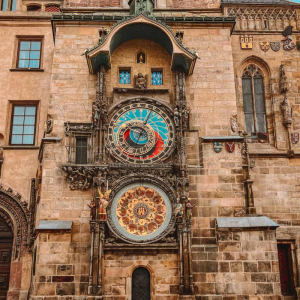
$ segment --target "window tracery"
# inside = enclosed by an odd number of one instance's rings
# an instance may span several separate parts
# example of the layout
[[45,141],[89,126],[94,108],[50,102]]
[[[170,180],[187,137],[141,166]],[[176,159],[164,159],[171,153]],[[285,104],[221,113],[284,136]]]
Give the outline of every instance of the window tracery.
[[255,136],[258,133],[267,133],[266,112],[265,103],[264,80],[264,76],[263,72],[261,68],[255,64],[250,64],[246,66],[243,72],[242,79],[243,100],[243,104],[245,123],[245,130]]

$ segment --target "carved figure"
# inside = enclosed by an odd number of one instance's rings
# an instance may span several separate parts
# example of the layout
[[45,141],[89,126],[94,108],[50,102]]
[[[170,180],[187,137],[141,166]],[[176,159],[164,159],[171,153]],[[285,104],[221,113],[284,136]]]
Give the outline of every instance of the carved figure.
[[139,89],[147,89],[148,76],[147,75],[143,76],[142,73],[140,73],[136,76],[135,77],[135,87]]
[[96,221],[96,211],[97,209],[96,204],[93,200],[90,204],[88,204],[89,209],[90,207],[90,215],[91,221]]
[[232,116],[231,115],[230,120],[231,128],[232,132],[237,132],[238,128],[237,121],[237,116],[236,114]]
[[283,116],[283,123],[285,127],[289,127],[291,125],[292,121],[292,109],[287,98],[287,96],[286,95],[282,103],[281,104],[281,108]]
[[47,114],[47,119],[44,124],[44,130],[46,134],[50,134],[52,132],[53,126],[53,120],[51,116],[52,115]]
[[189,127],[189,117],[190,111],[184,106],[182,110],[182,125],[184,129],[185,127],[185,129]]
[[280,92],[283,93],[287,92],[288,90],[288,86],[287,77],[285,72],[284,65],[281,64],[280,67],[279,71],[280,73]]
[[0,162],[3,158],[3,147],[0,146]]
[[180,220],[183,216],[183,207],[181,203],[180,202],[180,198],[177,198],[177,201],[175,205],[175,216],[176,220]]
[[195,206],[195,203],[193,206],[191,203],[191,198],[188,198],[186,204],[186,218],[187,220],[191,220],[192,218],[192,210]]
[[177,106],[176,108],[175,106],[174,113],[174,118],[175,126],[178,127],[180,126],[180,113]]
[[99,126],[100,116],[100,110],[97,105],[93,105],[93,113],[94,111],[93,117],[94,121],[94,125]]
[[105,105],[103,105],[101,113],[101,116],[103,121],[103,125],[107,125],[108,123],[108,113],[107,106]]
[[106,209],[109,203],[109,196],[111,192],[111,190],[106,191],[103,196],[99,188],[98,190],[100,198],[99,216],[99,220],[102,221],[106,221]]
[[177,30],[176,34],[175,35],[179,42],[182,43],[184,35],[184,31],[180,30]]

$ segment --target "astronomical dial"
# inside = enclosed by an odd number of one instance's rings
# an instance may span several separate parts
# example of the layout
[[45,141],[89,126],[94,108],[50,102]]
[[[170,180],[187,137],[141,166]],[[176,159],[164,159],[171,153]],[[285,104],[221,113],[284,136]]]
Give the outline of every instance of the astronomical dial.
[[144,164],[157,162],[167,156],[173,148],[174,142],[174,126],[171,120],[167,114],[159,108],[153,105],[144,103],[138,103],[125,106],[115,113],[111,119],[108,131],[108,141],[114,153],[124,162]]

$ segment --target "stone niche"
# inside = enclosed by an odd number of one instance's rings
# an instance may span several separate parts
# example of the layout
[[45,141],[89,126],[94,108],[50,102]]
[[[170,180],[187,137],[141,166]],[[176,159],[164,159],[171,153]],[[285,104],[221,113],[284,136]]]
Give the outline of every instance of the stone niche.
[[[144,96],[157,99],[170,104],[172,97],[172,80],[173,82],[171,67],[171,58],[167,51],[160,45],[151,41],[138,39],[126,42],[116,49],[112,55],[111,62],[113,67],[108,70],[107,79],[107,90],[113,100],[113,103],[117,103],[125,99],[132,98],[139,96]],[[151,73],[159,70],[163,73],[162,85],[152,85]],[[140,73],[145,77],[147,77],[147,85],[145,89],[136,88],[135,83],[135,78]],[[124,84],[120,83],[120,72],[123,70],[127,70],[130,74],[130,83]],[[142,63],[137,60],[137,55],[142,52],[146,55]]]

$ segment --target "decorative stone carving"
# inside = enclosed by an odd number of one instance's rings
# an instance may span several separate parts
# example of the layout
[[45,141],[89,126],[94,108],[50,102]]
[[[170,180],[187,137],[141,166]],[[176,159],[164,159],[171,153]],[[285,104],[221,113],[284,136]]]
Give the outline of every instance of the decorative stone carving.
[[230,117],[230,123],[232,132],[236,133],[238,130],[237,118],[237,114],[233,115]]
[[228,8],[227,15],[231,17],[236,17],[237,23],[236,30],[260,30],[264,28],[274,30],[281,31],[284,29],[283,26],[284,20],[292,21],[297,19],[297,13],[296,9],[276,8],[268,8],[246,7],[240,7],[232,7]]
[[99,44],[103,42],[108,33],[108,29],[103,27],[100,29],[99,30]]
[[147,89],[148,81],[148,75],[143,76],[142,73],[139,73],[138,75],[134,77],[135,87],[135,88],[140,89]]
[[190,111],[185,107],[187,106],[184,106],[181,113],[182,119],[182,125],[183,129],[188,129],[189,127],[189,117]]
[[175,35],[179,42],[182,43],[183,42],[184,32],[183,30],[177,30],[177,31]]
[[44,124],[44,130],[46,134],[50,134],[52,132],[53,128],[53,119],[51,115],[49,114],[47,114],[47,119]]
[[82,190],[86,190],[90,188],[93,182],[93,177],[98,175],[97,174],[97,169],[94,167],[87,167],[67,166],[63,166],[62,169],[65,173],[65,177],[68,183],[71,190],[81,189]]
[[93,125],[88,123],[71,123],[67,122],[63,125],[65,125],[65,135],[68,136],[70,135],[70,132],[83,132],[87,133],[88,132],[92,132],[93,128]]
[[283,123],[285,127],[290,127],[290,126],[292,122],[292,109],[289,103],[287,96],[286,95],[282,103],[281,104],[281,108],[283,116]]
[[28,208],[28,203],[22,199],[21,194],[13,192],[11,188],[0,185],[0,216],[4,218],[9,225],[13,230],[14,234],[14,238],[13,259],[19,258],[22,254],[23,245],[29,252],[31,248],[32,236],[32,232],[30,229],[30,212]]
[[180,123],[181,115],[179,111],[178,107],[175,107],[174,112],[174,118],[175,126],[178,127],[180,126]]
[[282,93],[286,93],[288,90],[288,86],[287,77],[285,71],[284,65],[282,64],[281,63],[279,70],[280,75],[280,79],[279,84],[281,94]]

